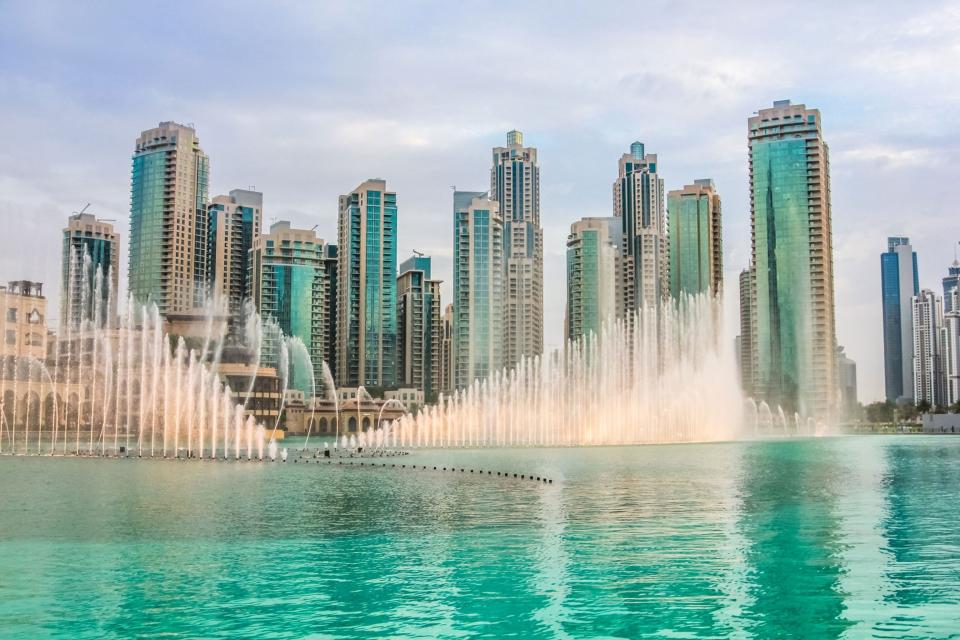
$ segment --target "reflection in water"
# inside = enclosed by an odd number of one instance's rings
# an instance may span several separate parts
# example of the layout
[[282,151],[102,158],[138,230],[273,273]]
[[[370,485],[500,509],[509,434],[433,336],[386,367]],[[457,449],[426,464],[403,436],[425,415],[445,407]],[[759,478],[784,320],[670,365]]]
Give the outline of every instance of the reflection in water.
[[960,628],[960,515],[955,498],[960,481],[960,438],[868,437],[626,448],[417,451],[405,463],[532,472],[556,479],[552,486],[462,472],[334,467],[87,460],[0,459],[0,636],[90,638],[159,635],[246,637],[612,637],[944,637]]
[[746,452],[741,481],[742,509],[740,526],[748,543],[746,554],[750,567],[748,588],[753,600],[743,613],[746,628],[764,637],[785,636],[808,638],[837,636],[851,623],[843,617],[845,605],[840,580],[844,568],[840,564],[844,541],[840,537],[839,524],[842,516],[837,509],[837,499],[848,477],[844,462],[830,445],[819,439],[799,442],[762,443],[751,447]]
[[960,574],[957,560],[960,555],[960,509],[957,498],[960,487],[960,451],[956,446],[928,447],[907,446],[899,443],[888,448],[885,453],[888,472],[884,479],[884,497],[888,505],[885,516],[880,524],[887,541],[886,555],[889,560],[883,566],[884,575],[890,586],[884,597],[887,615],[878,621],[873,632],[891,637],[906,633],[930,637],[953,621],[955,634],[960,627],[957,623],[960,593],[956,585]]

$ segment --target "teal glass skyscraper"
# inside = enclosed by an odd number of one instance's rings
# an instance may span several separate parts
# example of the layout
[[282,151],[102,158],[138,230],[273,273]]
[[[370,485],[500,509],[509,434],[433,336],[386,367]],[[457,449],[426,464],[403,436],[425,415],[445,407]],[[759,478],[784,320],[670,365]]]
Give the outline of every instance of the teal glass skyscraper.
[[209,264],[207,269],[211,296],[225,307],[230,317],[235,318],[242,313],[244,300],[248,294],[249,255],[255,241],[261,234],[263,207],[262,193],[249,190],[234,189],[227,195],[214,196],[208,206],[208,238],[210,245],[208,249]]
[[[304,368],[303,362],[295,357],[289,358],[291,373],[289,386],[309,394],[322,386],[324,360],[330,361],[331,332],[335,331],[335,319],[330,316],[336,283],[329,268],[329,261],[335,260],[336,248],[326,243],[311,230],[293,229],[288,221],[279,221],[270,226],[270,232],[253,240],[250,261],[250,293],[255,306],[264,322],[270,324],[275,323],[285,336],[293,336],[302,340],[312,362],[313,374]],[[279,363],[277,336],[267,330],[263,347],[263,362],[276,367]]]
[[140,302],[153,301],[163,315],[187,313],[205,303],[208,293],[208,239],[207,210],[209,161],[199,145],[194,128],[171,122],[161,122],[157,128],[144,131],[137,140],[132,163],[130,234],[128,281],[130,293]]
[[669,274],[669,289],[672,297],[678,299],[682,294],[695,295],[703,293],[718,295],[722,285],[722,234],[720,198],[716,191],[713,181],[709,179],[700,179],[682,189],[669,191],[667,201],[669,238],[668,242]]
[[465,388],[477,380],[484,380],[504,366],[503,355],[502,324],[504,320],[504,224],[499,212],[499,203],[484,192],[454,192],[454,288],[453,349],[454,383],[457,388]]
[[372,179],[364,182],[350,193],[339,197],[338,229],[339,249],[337,385],[341,386],[396,387],[398,371],[397,344],[397,202],[396,193],[388,191],[384,180]]
[[621,221],[615,217],[600,218],[585,218],[572,224],[567,241],[566,257],[567,261],[567,291],[566,334],[567,340],[576,340],[591,333],[599,335],[604,322],[616,316],[617,255],[622,241]]
[[[62,266],[62,285],[60,305],[60,329],[66,329],[68,325],[75,329],[85,322],[93,322],[102,326],[106,324],[108,318],[116,317],[119,274],[119,240],[111,223],[97,219],[93,214],[79,213],[69,217],[67,226],[63,231]],[[94,299],[97,293],[96,279],[98,270],[102,279],[99,301]]]
[[785,101],[777,101],[772,108],[762,109],[748,120],[754,279],[755,343],[754,390],[757,397],[774,407],[780,405],[788,414],[795,411],[822,419],[830,418],[837,404],[833,266],[828,146],[822,138],[820,111]]
[[891,402],[912,402],[914,382],[913,365],[913,315],[912,298],[920,294],[917,260],[917,256],[907,237],[888,237],[888,250],[881,254],[881,285],[884,343],[884,364],[886,399]]

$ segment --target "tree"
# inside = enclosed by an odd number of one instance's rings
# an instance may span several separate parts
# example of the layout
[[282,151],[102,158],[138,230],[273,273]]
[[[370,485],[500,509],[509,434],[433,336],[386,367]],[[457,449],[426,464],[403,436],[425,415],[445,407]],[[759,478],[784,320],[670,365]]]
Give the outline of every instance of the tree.
[[895,405],[891,402],[875,402],[865,406],[864,409],[867,421],[871,423],[888,423],[893,422]]

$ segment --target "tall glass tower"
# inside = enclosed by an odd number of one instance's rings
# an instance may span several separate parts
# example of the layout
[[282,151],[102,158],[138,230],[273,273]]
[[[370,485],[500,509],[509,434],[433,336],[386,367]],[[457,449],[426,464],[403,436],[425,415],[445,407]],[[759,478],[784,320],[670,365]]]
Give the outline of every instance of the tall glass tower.
[[442,334],[440,289],[441,281],[432,279],[430,256],[415,255],[401,263],[397,280],[398,298],[398,355],[399,363],[398,384],[423,390],[427,402],[432,401],[440,391],[441,379],[441,346]]
[[620,218],[624,240],[621,296],[625,299],[621,304],[622,313],[628,317],[638,309],[658,305],[666,293],[666,272],[667,268],[663,198],[664,194],[663,180],[658,175],[657,154],[646,154],[643,142],[633,142],[630,147],[630,152],[621,156],[619,163],[619,175],[613,186],[614,217]]
[[508,133],[506,146],[493,148],[490,197],[498,203],[499,213],[504,223],[504,318],[503,322],[504,366],[511,367],[519,362],[522,357],[539,356],[543,351],[543,233],[540,223],[540,175],[536,148],[524,147],[522,133],[515,130]]
[[388,191],[384,180],[372,179],[364,182],[351,192],[339,197],[338,330],[337,386],[396,387],[398,373],[397,342],[397,193]]
[[208,237],[210,244],[208,251],[208,275],[211,295],[225,303],[230,317],[236,317],[242,313],[243,303],[247,295],[249,263],[249,254],[254,242],[261,235],[263,198],[262,193],[248,190],[234,189],[227,195],[214,196],[208,206]]
[[913,319],[912,298],[920,293],[916,254],[913,250],[908,237],[889,237],[888,250],[881,254],[882,305],[884,345],[884,364],[886,399],[892,402],[912,401],[914,384],[913,363]]
[[754,369],[754,390],[758,398],[774,406],[780,405],[788,414],[794,412],[829,420],[838,405],[837,381],[831,212],[828,147],[822,136],[820,111],[784,99],[748,118],[754,279],[756,365]]
[[572,224],[567,241],[566,257],[567,261],[567,291],[566,334],[567,340],[576,340],[591,333],[599,335],[602,325],[616,315],[616,259],[623,239],[620,222],[616,217],[584,218]]
[[720,292],[723,276],[721,210],[720,198],[711,179],[700,179],[680,190],[669,191],[667,199],[669,242],[669,287],[671,296],[676,299],[683,294],[697,295],[704,292],[715,296]]
[[957,290],[960,285],[960,260],[956,258],[948,268],[948,275],[942,279],[943,293],[943,302],[944,312],[948,313],[956,310],[953,305],[953,292]]
[[[86,321],[92,321],[102,326],[109,317],[115,317],[117,313],[117,298],[119,275],[119,238],[110,222],[99,220],[92,214],[80,213],[71,216],[63,233],[62,268],[62,286],[60,304],[60,331],[64,330],[69,325],[76,328]],[[102,275],[101,300],[95,300],[96,290],[96,276],[98,269]]]
[[207,274],[208,263],[207,212],[209,159],[200,147],[196,132],[192,127],[170,122],[161,122],[158,127],[144,131],[137,140],[132,162],[130,240],[128,279],[130,293],[140,301],[154,301],[163,315],[187,312],[204,304],[208,293]]
[[[268,234],[259,236],[253,240],[250,256],[250,297],[264,322],[275,322],[286,336],[295,336],[302,340],[311,358],[314,378],[295,357],[290,359],[292,373],[290,386],[309,394],[315,382],[317,390],[322,388],[322,363],[331,360],[329,333],[334,331],[334,318],[329,317],[330,299],[335,293],[335,282],[331,281],[327,263],[336,249],[319,238],[313,230],[293,229],[288,221],[278,221],[271,226]],[[264,347],[264,362],[276,366],[279,360],[276,336],[267,332]]]
[[504,275],[504,224],[499,212],[499,203],[482,192],[459,192],[454,192],[454,303],[453,338],[454,384],[456,388],[465,388],[478,379],[483,380],[503,367]]

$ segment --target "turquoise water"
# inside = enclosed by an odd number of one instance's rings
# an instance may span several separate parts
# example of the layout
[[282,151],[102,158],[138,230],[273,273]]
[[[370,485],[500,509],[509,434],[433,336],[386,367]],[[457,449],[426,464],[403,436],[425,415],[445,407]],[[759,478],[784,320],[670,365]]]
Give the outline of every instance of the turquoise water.
[[960,437],[869,436],[813,440],[617,448],[415,452],[401,462],[549,475],[553,485],[459,472],[230,463],[19,458],[0,458],[0,636],[6,638],[235,637],[513,637],[520,638],[645,637],[960,637]]

